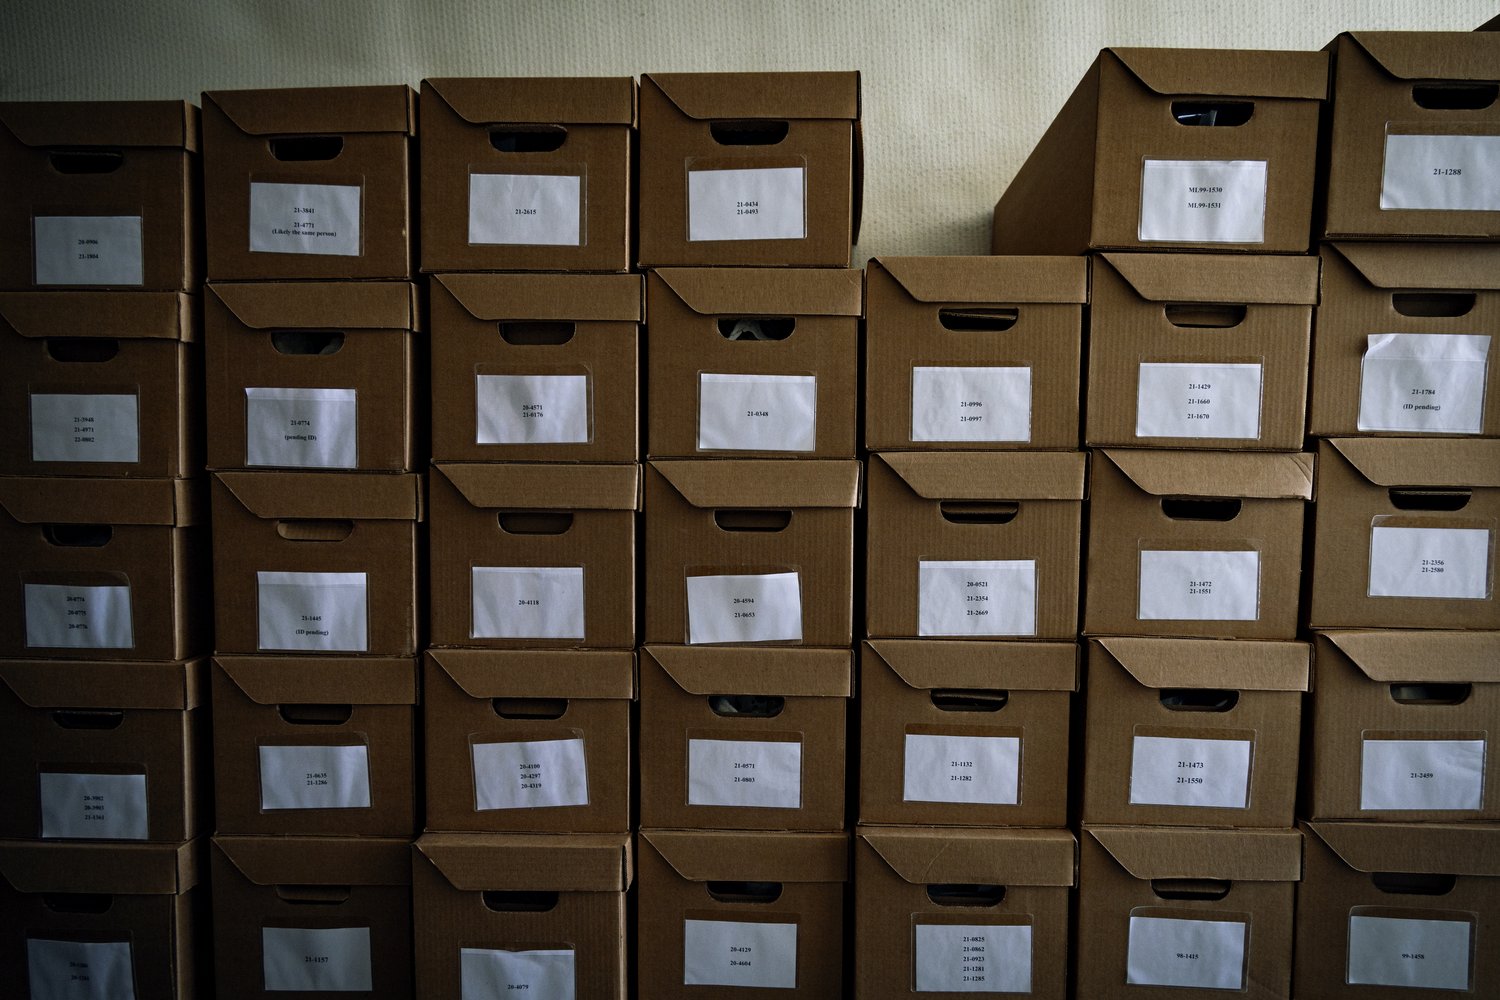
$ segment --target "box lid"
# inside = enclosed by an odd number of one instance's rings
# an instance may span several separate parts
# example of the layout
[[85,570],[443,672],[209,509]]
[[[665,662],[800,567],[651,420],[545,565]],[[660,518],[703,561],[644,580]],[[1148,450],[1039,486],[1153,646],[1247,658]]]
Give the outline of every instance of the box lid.
[[186,527],[198,524],[205,516],[201,480],[144,479],[140,480],[46,477],[0,477],[0,507],[16,521],[26,524],[94,524]]
[[1500,79],[1500,37],[1481,32],[1395,31],[1357,31],[1346,34],[1390,75],[1402,80],[1459,80],[1492,81]]
[[431,280],[440,285],[475,319],[488,321],[521,320],[642,322],[643,316],[643,280],[640,275],[617,274],[444,274],[431,276]]
[[258,656],[216,656],[213,661],[229,680],[250,700],[261,705],[298,704],[412,705],[417,704],[417,686],[414,660],[399,658],[362,658],[284,657]]
[[651,81],[686,116],[696,119],[857,119],[860,111],[860,76],[859,72],[644,73],[641,79]]
[[433,471],[447,479],[472,507],[483,509],[561,510],[638,510],[640,505],[640,467],[635,464],[597,465],[581,464],[497,463],[433,463]]
[[1243,829],[1239,830],[1145,827],[1083,826],[1083,834],[1091,837],[1135,879],[1196,878],[1256,881],[1300,881],[1302,865],[1302,834],[1290,829]]
[[1082,257],[1042,256],[877,257],[870,263],[883,269],[916,301],[928,303],[962,303],[985,304],[1034,303],[1083,304],[1088,301],[1088,261]]
[[262,886],[386,885],[391,886],[408,886],[411,879],[409,840],[365,837],[330,838],[291,836],[217,836],[212,839],[213,847],[249,882]]
[[1072,642],[959,642],[910,639],[866,640],[865,645],[876,655],[910,688],[924,690],[944,689],[1076,691],[1078,682],[1078,647]]
[[1483,439],[1337,438],[1326,440],[1370,482],[1383,487],[1416,487],[1423,486],[1500,488],[1500,439]]
[[387,329],[410,330],[420,328],[416,285],[405,282],[383,282],[318,281],[314,282],[273,282],[213,283],[205,286],[205,293],[214,297],[243,325],[252,329]]
[[203,92],[202,99],[205,105],[212,103],[242,132],[253,135],[331,134],[346,133],[415,133],[415,92],[406,85],[226,90]]
[[861,463],[853,460],[659,460],[649,463],[690,505],[702,509],[727,508],[855,508],[859,502]]
[[152,339],[189,342],[198,340],[193,297],[185,293],[132,291],[128,292],[69,291],[65,292],[22,292],[0,293],[0,318],[22,337],[40,339],[56,337]]
[[465,121],[476,125],[513,123],[536,124],[608,124],[633,126],[636,119],[636,85],[633,77],[596,77],[580,78],[535,77],[531,78],[429,78],[422,81],[423,90],[429,89]]
[[1447,290],[1500,290],[1500,244],[1434,244],[1337,242],[1329,245],[1365,278],[1370,285],[1384,289]]
[[146,895],[178,895],[199,884],[206,838],[175,844],[134,843],[67,843],[52,841],[0,840],[0,876],[21,893],[100,893]]
[[247,511],[262,519],[357,519],[414,521],[423,517],[422,477],[418,474],[352,473],[296,472],[221,472],[213,475]]
[[695,695],[744,694],[842,698],[851,697],[853,692],[852,654],[848,649],[774,648],[760,649],[725,647],[707,649],[685,646],[651,645],[642,648],[642,652],[660,667],[682,691]]
[[207,703],[206,660],[167,662],[101,662],[0,660],[0,679],[24,705],[35,709],[176,710],[194,709]]
[[485,834],[425,833],[413,845],[416,855],[432,864],[454,888],[463,891],[579,891],[624,892],[632,880],[631,838],[628,834]]
[[690,310],[702,315],[825,316],[859,317],[862,310],[862,271],[854,269],[830,268],[661,268],[653,272]]
[[1104,456],[1142,490],[1156,496],[1221,497],[1311,500],[1313,492],[1313,455],[1304,453],[1273,453],[1100,449],[1095,452]]
[[1335,646],[1370,680],[1382,684],[1418,682],[1447,683],[1500,683],[1500,632],[1441,631],[1350,630],[1317,633]]
[[1143,300],[1162,303],[1194,303],[1316,305],[1319,301],[1320,262],[1316,257],[1263,255],[1106,253],[1100,255]]
[[1328,55],[1320,51],[1267,51],[1120,47],[1106,49],[1115,56],[1145,85],[1158,94],[1260,97],[1323,100],[1328,96]]
[[427,658],[467,695],[477,699],[508,698],[545,698],[633,700],[636,695],[635,672],[635,654],[628,650],[469,650],[428,648]]
[[1087,455],[1081,452],[893,452],[872,456],[892,469],[919,497],[930,500],[1082,500],[1085,496]]
[[1153,689],[1180,688],[1303,692],[1308,691],[1311,651],[1307,644],[1299,642],[1238,639],[1229,640],[1174,638],[1109,637],[1093,639],[1140,684]]
[[845,833],[698,831],[641,830],[640,834],[684,880],[699,882],[724,879],[800,883],[839,883],[847,881],[849,838]]
[[1384,872],[1466,875],[1500,877],[1500,826],[1490,824],[1384,823],[1358,823],[1318,822],[1305,825],[1351,868],[1365,873]]
[[196,151],[198,147],[198,108],[185,101],[156,101],[0,102],[0,121],[22,144],[33,147],[81,147],[178,148]]
[[980,829],[880,828],[860,825],[855,834],[867,843],[898,876],[910,884],[957,883],[1071,887],[1076,884],[1076,841],[1068,830],[1012,829]]

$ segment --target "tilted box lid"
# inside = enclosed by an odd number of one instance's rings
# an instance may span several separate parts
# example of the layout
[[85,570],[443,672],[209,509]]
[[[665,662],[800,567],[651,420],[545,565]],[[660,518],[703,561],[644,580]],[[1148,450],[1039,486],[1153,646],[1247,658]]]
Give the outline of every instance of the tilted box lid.
[[1492,488],[1500,487],[1500,439],[1474,439],[1333,438],[1326,441],[1369,482],[1382,487],[1469,487]]
[[1365,873],[1390,872],[1500,877],[1500,825],[1422,823],[1418,824],[1317,822],[1304,825],[1351,868]]
[[22,292],[0,293],[0,318],[22,337],[33,339],[60,337],[75,338],[144,339],[190,342],[198,340],[198,324],[194,321],[195,305],[193,297],[185,293],[134,291],[123,292],[70,291],[66,292]]
[[422,88],[440,99],[461,118],[472,124],[576,124],[633,126],[636,120],[636,85],[633,77],[607,77],[463,78],[424,78]]
[[701,696],[736,694],[847,698],[853,695],[853,673],[852,654],[848,649],[776,648],[756,649],[727,647],[699,648],[685,646],[651,645],[642,648],[642,652],[662,669],[682,691]]
[[700,509],[809,508],[853,508],[859,505],[861,463],[853,460],[659,460],[649,463],[689,504]]
[[247,511],[262,519],[333,519],[419,521],[424,515],[422,477],[417,474],[294,472],[220,472],[213,475]]
[[481,509],[562,510],[610,510],[633,511],[640,507],[640,467],[635,464],[598,465],[582,464],[498,463],[433,463],[433,472],[446,478],[472,507]]
[[1099,449],[1095,452],[1105,457],[1142,490],[1155,496],[1215,497],[1312,500],[1314,455],[1304,453],[1273,453]]
[[133,895],[179,895],[197,886],[204,872],[206,837],[176,844],[63,843],[54,841],[0,841],[0,876],[20,893],[52,893],[128,894]]
[[50,477],[0,477],[0,508],[16,521],[25,524],[89,524],[185,527],[201,523],[207,515],[200,480],[156,479],[135,480]]
[[336,838],[287,836],[219,836],[212,839],[213,847],[246,879],[255,885],[266,886],[378,885],[407,886],[411,882],[410,840],[361,837]]
[[1490,81],[1500,80],[1500,36],[1476,32],[1402,31],[1354,31],[1346,35],[1388,74],[1401,80],[1445,80]]
[[1082,257],[1042,256],[966,256],[876,257],[871,263],[885,270],[914,300],[925,303],[1022,304],[1085,304],[1088,300],[1088,260]]
[[34,709],[158,710],[179,711],[197,708],[208,702],[205,671],[207,660],[168,662],[103,662],[0,660],[0,681],[25,705]]
[[739,880],[802,883],[842,883],[848,880],[849,835],[842,833],[699,831],[641,830],[639,836],[653,847],[678,875],[689,881]]
[[428,648],[426,657],[467,695],[476,699],[511,698],[545,698],[635,700],[635,653],[628,650],[469,650]]
[[1324,100],[1328,95],[1328,56],[1325,52],[1113,47],[1103,50],[1115,56],[1148,88],[1161,95],[1190,95],[1233,96]]
[[1297,305],[1313,306],[1319,302],[1320,261],[1315,257],[1263,255],[1256,256],[1211,254],[1104,253],[1099,256],[1142,298],[1150,302]]
[[872,459],[884,463],[920,497],[930,500],[1083,500],[1086,495],[1087,455],[1081,452],[893,452],[873,455]]
[[196,151],[199,138],[199,113],[197,107],[185,101],[148,101],[0,102],[0,123],[23,144],[32,147],[101,147],[182,149]]
[[1500,244],[1431,244],[1335,242],[1327,245],[1348,262],[1370,285],[1385,289],[1490,291],[1500,289]]
[[1140,684],[1153,689],[1179,688],[1303,692],[1308,690],[1312,649],[1302,642],[1175,638],[1111,637],[1092,639]]
[[1415,682],[1500,684],[1500,632],[1456,631],[1336,630],[1316,633],[1334,645],[1366,678],[1379,684],[1394,684]]
[[996,690],[1076,691],[1078,683],[1078,647],[1072,642],[958,642],[912,639],[874,639],[865,641],[865,647],[878,657],[910,688],[924,690],[950,689]]
[[358,658],[256,656],[215,656],[214,662],[230,681],[250,700],[261,705],[300,704],[396,705],[415,705],[417,701],[415,661],[404,658]]
[[1302,834],[1295,830],[1267,829],[1218,830],[1185,828],[1084,826],[1082,835],[1091,837],[1128,873],[1138,879],[1200,878],[1254,881],[1300,881],[1302,868]]
[[483,834],[431,833],[422,835],[413,845],[416,862],[430,862],[453,888],[463,891],[570,891],[624,892],[632,881],[631,840],[629,834]]
[[202,98],[205,105],[214,104],[241,132],[258,136],[281,135],[387,133],[415,134],[415,92],[406,85],[204,91]]
[[475,319],[489,321],[516,320],[641,322],[644,316],[642,276],[615,274],[444,274],[431,276],[432,282],[441,286]]
[[278,329],[384,329],[413,330],[421,327],[416,285],[408,282],[372,281],[318,281],[314,282],[263,282],[213,283],[205,286],[205,293],[215,298],[245,326],[255,330]]
[[1068,830],[886,828],[861,826],[855,832],[903,881],[916,885],[948,883],[1072,887],[1076,884],[1076,841]]
[[860,74],[856,71],[827,72],[665,73],[642,74],[642,80],[651,82],[686,116],[696,119],[858,119],[860,111]]
[[652,272],[689,309],[701,315],[818,316],[860,317],[862,310],[862,271],[855,269],[831,268],[662,268]]

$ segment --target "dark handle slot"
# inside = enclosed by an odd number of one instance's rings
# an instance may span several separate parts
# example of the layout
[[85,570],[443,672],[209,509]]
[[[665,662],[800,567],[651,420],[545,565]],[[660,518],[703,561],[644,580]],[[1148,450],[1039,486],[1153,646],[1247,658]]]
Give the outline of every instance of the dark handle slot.
[[1469,292],[1398,292],[1392,294],[1392,307],[1399,315],[1421,318],[1451,318],[1464,316],[1471,312],[1476,302],[1476,294]]
[[555,720],[561,718],[567,711],[569,704],[568,699],[558,698],[506,698],[498,697],[491,700],[492,708],[498,717],[511,720]]
[[945,329],[958,332],[1001,332],[1011,329],[1018,320],[1018,309],[1011,307],[1005,308],[947,308],[939,310],[939,321]]
[[783,889],[782,883],[776,882],[741,881],[707,881],[706,886],[708,894],[719,902],[760,904],[773,903],[781,896]]
[[773,718],[781,714],[784,707],[784,698],[780,696],[758,695],[712,695],[707,698],[710,709],[718,716],[729,717]]
[[1227,101],[1219,102],[1187,101],[1173,101],[1172,106],[1173,119],[1180,125],[1196,127],[1239,127],[1250,121],[1254,110],[1254,102]]
[[1211,521],[1227,522],[1232,520],[1239,515],[1241,508],[1241,500],[1234,498],[1195,498],[1178,497],[1161,499],[1161,506],[1164,516],[1176,520]]
[[1187,712],[1207,712],[1218,713],[1229,712],[1236,707],[1239,697],[1239,691],[1214,689],[1162,689],[1159,694],[1159,702],[1165,708],[1172,711]]
[[1202,303],[1176,303],[1163,306],[1165,318],[1175,327],[1190,329],[1226,329],[1235,327],[1244,321],[1248,308],[1243,305]]
[[342,136],[293,136],[268,139],[269,148],[275,159],[283,161],[324,161],[334,159],[341,153],[344,141]]
[[1464,683],[1396,683],[1389,686],[1392,700],[1400,704],[1413,705],[1459,705],[1467,701],[1472,693],[1472,684]]
[[498,323],[500,335],[506,343],[517,346],[554,346],[566,344],[572,340],[575,334],[576,324],[572,322],[515,321]]
[[326,356],[336,354],[343,346],[345,337],[344,333],[336,331],[286,330],[271,332],[270,338],[273,348],[280,354],[298,356]]
[[718,330],[721,336],[730,341],[781,341],[787,339],[795,330],[795,318],[787,317],[724,317],[717,320]]
[[296,905],[337,905],[347,902],[351,894],[351,887],[331,885],[276,885],[274,888],[277,895],[282,901]]
[[1151,879],[1152,890],[1160,899],[1214,901],[1224,899],[1230,891],[1232,883],[1224,880],[1181,878]]
[[85,149],[56,149],[49,152],[49,160],[53,169],[62,174],[101,174],[113,172],[123,166],[124,156],[123,151],[97,148]]
[[119,341],[114,338],[95,338],[60,337],[47,338],[45,342],[47,354],[52,360],[64,363],[101,363],[109,361],[116,357],[119,351]]
[[789,133],[789,122],[768,120],[735,120],[731,121],[717,121],[710,124],[710,135],[720,145],[740,146],[751,145],[775,145],[783,141]]
[[998,712],[1008,704],[1008,691],[952,690],[935,690],[930,693],[930,700],[937,709],[947,712]]
[[68,914],[104,914],[112,908],[113,898],[112,894],[84,893],[43,893],[41,897],[42,903],[49,911]]
[[124,712],[119,710],[56,710],[51,713],[54,723],[61,728],[71,730],[84,730],[107,731],[117,729],[124,721]]
[[529,125],[497,126],[490,130],[489,137],[492,148],[503,153],[543,153],[558,150],[567,140],[567,130],[563,126],[527,124]]
[[747,532],[780,532],[789,526],[792,515],[791,510],[735,509],[719,509],[714,512],[715,523],[721,530]]
[[278,713],[285,722],[294,725],[308,725],[331,726],[342,725],[348,722],[352,716],[352,704],[285,703],[278,706]]
[[1007,501],[988,502],[984,501],[948,501],[940,503],[940,511],[945,520],[959,524],[1006,524],[1014,520],[1019,511],[1019,503]]
[[45,539],[50,545],[68,547],[101,547],[107,545],[112,537],[112,526],[92,524],[51,524],[43,526],[42,532]]
[[1387,894],[1440,896],[1451,892],[1456,884],[1456,876],[1451,874],[1424,873],[1373,872],[1370,879],[1377,890]]
[[1412,85],[1412,97],[1417,106],[1430,110],[1482,110],[1494,104],[1500,91],[1500,84],[1492,83],[1425,83]]
[[277,534],[284,539],[295,541],[314,541],[337,542],[347,539],[352,533],[354,525],[352,520],[342,519],[306,519],[304,520],[281,520],[277,522]]
[[1452,512],[1460,510],[1467,506],[1472,495],[1470,490],[1430,488],[1420,489],[1391,488],[1388,492],[1392,506],[1400,510],[1412,510],[1446,512]]
[[535,913],[551,911],[558,905],[559,893],[554,891],[536,891],[526,890],[510,891],[488,890],[481,893],[484,905],[490,910],[498,912],[528,912]]
[[1002,902],[1006,894],[1006,888],[1000,885],[978,884],[929,884],[926,889],[929,900],[939,906],[992,907]]
[[525,511],[521,512],[503,512],[497,515],[497,521],[501,530],[509,534],[534,535],[560,535],[566,533],[572,527],[574,516],[571,512]]

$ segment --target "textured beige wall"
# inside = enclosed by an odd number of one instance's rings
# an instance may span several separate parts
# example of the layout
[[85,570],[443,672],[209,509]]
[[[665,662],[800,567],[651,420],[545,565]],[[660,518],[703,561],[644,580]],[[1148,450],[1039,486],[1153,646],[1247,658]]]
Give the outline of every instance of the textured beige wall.
[[196,98],[201,89],[398,82],[445,75],[623,75],[662,70],[862,69],[867,165],[865,224],[856,260],[880,254],[982,253],[988,244],[988,210],[1101,46],[1114,45],[1315,49],[1349,28],[1469,30],[1497,13],[1493,0],[850,0],[292,0],[0,0],[0,99]]

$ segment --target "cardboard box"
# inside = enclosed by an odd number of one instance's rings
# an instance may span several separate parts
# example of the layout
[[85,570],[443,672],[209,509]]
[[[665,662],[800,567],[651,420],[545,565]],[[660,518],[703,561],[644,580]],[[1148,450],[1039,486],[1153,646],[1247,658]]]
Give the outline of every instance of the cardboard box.
[[635,644],[635,513],[639,508],[640,470],[638,465],[443,464],[433,466],[430,583],[431,642],[435,646],[632,648]]
[[1093,824],[1213,827],[1289,827],[1293,823],[1297,789],[1303,694],[1308,688],[1311,650],[1305,643],[1111,637],[1088,642],[1083,822]]
[[660,73],[640,76],[639,266],[643,267],[682,266],[849,266],[851,245],[858,241],[863,187],[860,79],[858,72],[763,73]]
[[745,995],[745,990],[777,990],[777,996],[829,998],[843,995],[843,899],[849,874],[849,835],[844,833],[778,833],[642,830],[639,835],[637,985],[641,997]]
[[16,996],[62,997],[83,995],[187,1000],[208,994],[206,923],[208,915],[204,840],[175,844],[74,844],[13,841],[0,841],[0,967]]
[[859,500],[861,466],[855,461],[654,461],[645,465],[645,642],[667,644],[787,643],[812,646],[849,646],[852,637],[853,551],[853,514]]
[[201,484],[188,480],[132,480],[0,477],[0,552],[8,553],[10,572],[0,613],[0,656],[12,658],[183,660],[206,650],[210,644],[208,616],[203,613],[209,551]]
[[643,304],[642,277],[631,275],[501,275],[451,274],[431,278],[432,366],[432,454],[434,461],[536,461],[635,462],[639,457],[639,354]]
[[1011,826],[1062,827],[1068,820],[1070,703],[1078,685],[1078,647],[1072,643],[990,643],[884,639],[864,642],[860,651],[859,822],[919,826]]
[[216,91],[202,94],[207,271],[209,281],[307,279],[410,279],[413,275],[411,165],[417,96],[409,86],[382,86]]
[[1328,56],[1320,52],[1110,48],[1102,51],[995,206],[993,252],[1075,254],[1096,249],[1199,249],[1267,253],[1301,253],[1307,251],[1312,220],[1319,114],[1328,89]]
[[1302,873],[1302,836],[1297,830],[1224,830],[1083,826],[1080,834],[1078,916],[1073,985],[1079,997],[1129,996],[1162,1000],[1183,996],[1182,988],[1261,998],[1287,998],[1292,976],[1294,888]]
[[1313,306],[1318,302],[1319,265],[1316,259],[1267,256],[1108,254],[1095,258],[1090,326],[1088,395],[1085,440],[1089,446],[1295,451],[1303,447]]
[[1480,32],[1356,32],[1340,34],[1327,48],[1333,55],[1333,101],[1328,148],[1326,207],[1323,232],[1332,238],[1353,236],[1386,239],[1425,237],[1493,240],[1500,236],[1500,172],[1500,106],[1494,102],[1500,75],[1500,36]]
[[1068,639],[1077,635],[1082,514],[1086,459],[1083,453],[978,453],[900,452],[870,456],[869,471],[866,601],[866,630],[871,637],[1027,638]]
[[1088,262],[1085,258],[1007,257],[890,257],[871,259],[865,270],[866,329],[864,443],[868,450],[1078,449],[1080,441],[1083,308],[1088,300]]
[[162,291],[193,291],[201,279],[200,223],[198,165],[199,109],[184,101],[0,103],[0,176],[6,177],[6,194],[0,212],[0,288],[125,288]]
[[180,842],[197,836],[207,825],[207,784],[199,774],[200,755],[209,744],[205,661],[165,663],[129,662],[106,663],[0,660],[0,796],[10,805],[0,818],[0,837]]
[[417,684],[415,663],[409,659],[319,659],[307,657],[221,657],[216,657],[212,674],[216,829],[219,834],[272,836],[409,837],[416,831],[415,727]]
[[632,827],[632,719],[636,688],[634,652],[623,650],[472,650],[428,649],[424,659],[424,699],[426,826],[428,830],[563,833],[628,832]]
[[661,645],[642,648],[640,664],[640,823],[653,828],[768,830],[843,830],[845,810],[846,715],[853,692],[853,657],[847,649],[709,649]]
[[0,389],[0,474],[145,478],[185,478],[198,474],[203,464],[201,357],[193,299],[182,293],[45,292],[0,294],[0,366],[9,374]]
[[1318,492],[1311,552],[1311,593],[1306,606],[1309,628],[1365,628],[1500,629],[1500,606],[1495,593],[1495,536],[1500,514],[1500,441],[1343,438],[1319,441]]
[[204,292],[208,411],[209,469],[282,468],[404,472],[417,471],[426,414],[416,399],[420,352],[413,332],[421,329],[416,286],[398,282],[278,282],[209,285]]
[[1096,635],[1147,635],[1222,638],[1293,639],[1297,633],[1304,508],[1312,498],[1313,456],[1306,454],[1259,454],[1228,452],[1180,452],[1112,449],[1092,452],[1084,633]]
[[1500,765],[1489,746],[1490,732],[1500,712],[1500,632],[1328,631],[1315,634],[1316,670],[1309,733],[1305,815],[1313,819],[1339,819],[1449,822],[1475,820],[1500,821]]
[[861,309],[860,272],[852,270],[770,269],[671,269],[647,275],[647,311],[650,318],[650,345],[647,353],[648,457],[762,457],[855,458],[857,453],[858,375],[858,319]]
[[632,77],[605,78],[441,78],[421,81],[421,250],[423,271],[628,271],[632,260],[631,168],[637,87]]
[[856,931],[854,960],[857,996],[872,999],[906,997],[913,993],[1021,993],[1052,1000],[1066,998],[1070,897],[1075,878],[1076,840],[1067,830],[941,830],[860,826],[855,836]]
[[218,1000],[283,996],[284,992],[347,991],[374,998],[410,998],[412,989],[410,841],[406,839],[365,839],[291,836],[259,837],[215,836],[211,851],[214,921],[214,965]]
[[1323,292],[1313,344],[1308,432],[1316,436],[1397,435],[1500,437],[1500,364],[1488,364],[1492,346],[1500,353],[1500,245],[1368,243],[1323,244]]
[[418,475],[311,472],[223,472],[212,476],[216,650],[225,654],[294,653],[356,653],[380,656],[412,656],[418,650],[418,524],[424,518],[422,480]]
[[529,835],[515,834],[426,834],[415,843],[413,853],[413,922],[415,929],[416,996],[425,1000],[448,1000],[461,994],[479,996],[529,990],[540,996],[570,996],[625,1000],[629,986],[626,971],[626,892],[632,881],[631,839],[628,834]]

